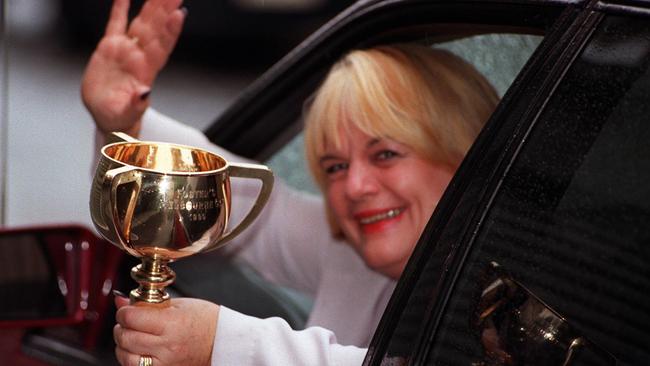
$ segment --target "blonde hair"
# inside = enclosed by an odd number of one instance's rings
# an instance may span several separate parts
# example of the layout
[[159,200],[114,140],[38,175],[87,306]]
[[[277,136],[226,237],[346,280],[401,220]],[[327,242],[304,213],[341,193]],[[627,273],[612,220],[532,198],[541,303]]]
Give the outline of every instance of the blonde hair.
[[[409,146],[426,159],[457,168],[471,145],[498,102],[497,93],[487,80],[471,65],[449,52],[421,45],[401,44],[351,51],[333,66],[321,86],[316,92],[305,114],[305,145],[306,159],[311,172],[320,188],[325,190],[326,176],[319,161],[327,146],[341,147],[340,131],[348,131],[353,127],[372,137],[387,138]],[[342,234],[330,212],[330,222],[334,235],[338,237]]]

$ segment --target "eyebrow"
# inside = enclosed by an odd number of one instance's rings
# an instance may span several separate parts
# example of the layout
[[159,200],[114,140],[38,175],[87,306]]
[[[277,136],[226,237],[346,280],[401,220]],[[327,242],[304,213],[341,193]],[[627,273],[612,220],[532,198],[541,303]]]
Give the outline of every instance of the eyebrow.
[[374,138],[370,141],[369,141],[366,147],[368,148],[373,146],[377,144],[382,140],[378,138]]
[[324,155],[326,156],[322,156],[319,160],[319,164],[321,164],[329,160],[335,160],[340,159],[340,158],[334,155]]
[[[341,158],[335,155],[330,154],[322,156],[319,160],[319,163],[322,163],[328,160],[332,160],[341,159]],[[382,139],[377,138],[373,138],[367,143],[366,148],[369,148],[379,143]]]

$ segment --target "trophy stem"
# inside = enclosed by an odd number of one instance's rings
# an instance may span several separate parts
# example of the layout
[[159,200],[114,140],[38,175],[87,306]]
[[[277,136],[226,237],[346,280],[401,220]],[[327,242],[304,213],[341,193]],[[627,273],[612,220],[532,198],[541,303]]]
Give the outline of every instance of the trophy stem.
[[130,300],[131,304],[142,303],[157,305],[168,306],[170,297],[164,288],[174,282],[175,274],[168,266],[169,260],[159,258],[144,256],[141,263],[132,268],[131,272],[131,276],[135,281],[139,283],[139,287],[130,292]]

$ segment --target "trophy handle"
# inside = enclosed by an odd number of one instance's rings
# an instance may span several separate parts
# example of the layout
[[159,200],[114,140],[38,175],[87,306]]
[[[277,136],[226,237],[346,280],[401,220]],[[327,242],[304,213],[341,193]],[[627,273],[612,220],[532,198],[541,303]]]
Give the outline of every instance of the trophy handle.
[[267,202],[273,187],[274,179],[272,171],[267,167],[263,165],[242,163],[229,163],[228,170],[231,177],[251,178],[262,180],[262,186],[256,201],[248,213],[236,227],[222,236],[212,249],[216,249],[235,237],[250,225],[258,216]]
[[107,135],[106,136],[105,145],[118,142],[138,142],[139,140],[123,132],[122,132],[116,131],[118,132],[112,132]]
[[[137,200],[142,184],[141,174],[138,170],[128,166],[122,167],[110,170],[105,173],[103,185],[103,193],[109,197],[110,210],[113,226],[115,232],[123,247],[132,255],[141,256],[130,250],[130,236],[132,220]],[[122,185],[128,183],[136,183],[136,189],[131,190],[128,203],[124,217],[124,223],[121,228],[117,204],[117,188]]]

